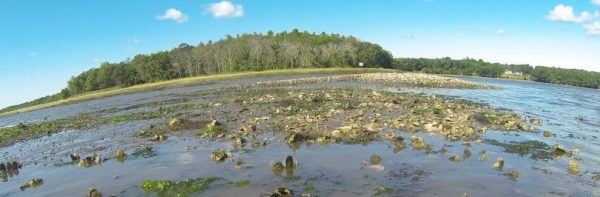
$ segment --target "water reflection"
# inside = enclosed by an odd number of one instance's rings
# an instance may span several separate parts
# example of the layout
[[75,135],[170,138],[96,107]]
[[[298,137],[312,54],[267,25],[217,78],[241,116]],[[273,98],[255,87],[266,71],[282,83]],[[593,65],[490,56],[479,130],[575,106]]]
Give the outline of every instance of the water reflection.
[[21,164],[15,161],[11,162],[7,162],[6,164],[2,163],[0,163],[0,178],[2,181],[3,182],[7,182],[9,178],[20,175],[19,174],[19,169],[21,168]]

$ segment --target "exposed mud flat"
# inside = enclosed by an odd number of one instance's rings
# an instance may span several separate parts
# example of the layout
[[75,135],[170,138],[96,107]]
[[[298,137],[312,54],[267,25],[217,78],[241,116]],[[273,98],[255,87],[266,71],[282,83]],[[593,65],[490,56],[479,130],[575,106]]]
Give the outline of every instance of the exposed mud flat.
[[[592,151],[595,145],[581,146],[587,139],[570,138],[540,112],[535,115],[490,102],[429,94],[432,89],[413,89],[410,83],[359,80],[358,85],[352,80],[299,79],[303,83],[293,82],[255,83],[250,86],[240,86],[236,83],[215,89],[193,88],[175,93],[161,95],[132,104],[115,106],[64,118],[59,131],[50,131],[49,135],[28,135],[1,149],[0,162],[18,161],[19,167],[3,174],[0,192],[3,196],[38,196],[87,195],[93,187],[104,195],[130,196],[149,195],[167,196],[179,194],[210,196],[271,195],[316,196],[398,196],[461,196],[466,193],[471,196],[493,195],[502,196],[548,196],[597,195],[597,152]],[[501,90],[475,89],[463,90],[445,89],[441,91],[469,91],[474,94],[495,94]],[[20,187],[37,178],[44,182],[20,191]],[[544,130],[553,130],[554,137],[544,137]],[[399,86],[410,93],[393,93]],[[503,166],[497,166],[497,159],[502,158]],[[491,85],[512,88],[501,83]],[[310,86],[316,80],[321,86]],[[417,94],[409,91],[419,91],[427,94]]]

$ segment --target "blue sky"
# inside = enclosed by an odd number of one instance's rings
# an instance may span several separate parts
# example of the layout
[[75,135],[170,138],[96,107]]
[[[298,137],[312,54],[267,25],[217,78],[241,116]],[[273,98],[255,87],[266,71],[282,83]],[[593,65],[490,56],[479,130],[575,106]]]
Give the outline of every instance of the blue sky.
[[405,0],[399,1],[377,0],[329,0],[325,1],[309,0],[237,0],[231,1],[203,0],[173,0],[169,1],[139,0],[126,1],[118,0],[62,0],[44,1],[22,0],[3,0],[0,18],[0,107],[5,107],[57,92],[64,87],[70,77],[106,61],[113,62],[121,61],[140,53],[148,53],[170,49],[183,42],[194,44],[218,39],[227,34],[289,30],[296,28],[303,30],[353,35],[363,40],[378,43],[398,57],[425,57],[480,58],[491,62],[512,63],[525,63],[600,71],[600,0],[559,1],[551,0],[524,1],[520,0],[484,1],[458,0]]

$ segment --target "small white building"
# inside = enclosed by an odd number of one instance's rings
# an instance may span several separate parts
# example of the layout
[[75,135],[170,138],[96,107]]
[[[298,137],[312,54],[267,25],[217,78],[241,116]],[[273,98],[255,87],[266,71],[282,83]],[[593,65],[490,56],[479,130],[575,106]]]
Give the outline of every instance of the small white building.
[[510,70],[506,70],[505,73],[506,74],[518,75],[522,76],[523,74],[524,73]]
[[364,63],[363,62],[359,62],[358,65],[360,67],[364,67]]

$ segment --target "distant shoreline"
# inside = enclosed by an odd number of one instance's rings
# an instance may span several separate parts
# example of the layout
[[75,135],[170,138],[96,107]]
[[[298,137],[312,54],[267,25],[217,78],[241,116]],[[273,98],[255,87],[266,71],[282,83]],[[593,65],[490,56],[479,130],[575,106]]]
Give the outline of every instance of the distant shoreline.
[[183,78],[144,84],[121,88],[112,88],[95,91],[74,96],[69,98],[31,106],[9,111],[8,112],[0,113],[0,116],[5,116],[13,114],[26,112],[58,106],[70,104],[113,96],[148,91],[155,90],[163,88],[178,87],[208,82],[242,78],[261,77],[279,75],[310,74],[352,74],[363,73],[386,72],[399,72],[399,70],[378,68],[319,68],[315,69],[295,69],[273,70],[250,72],[238,72],[192,77]]

